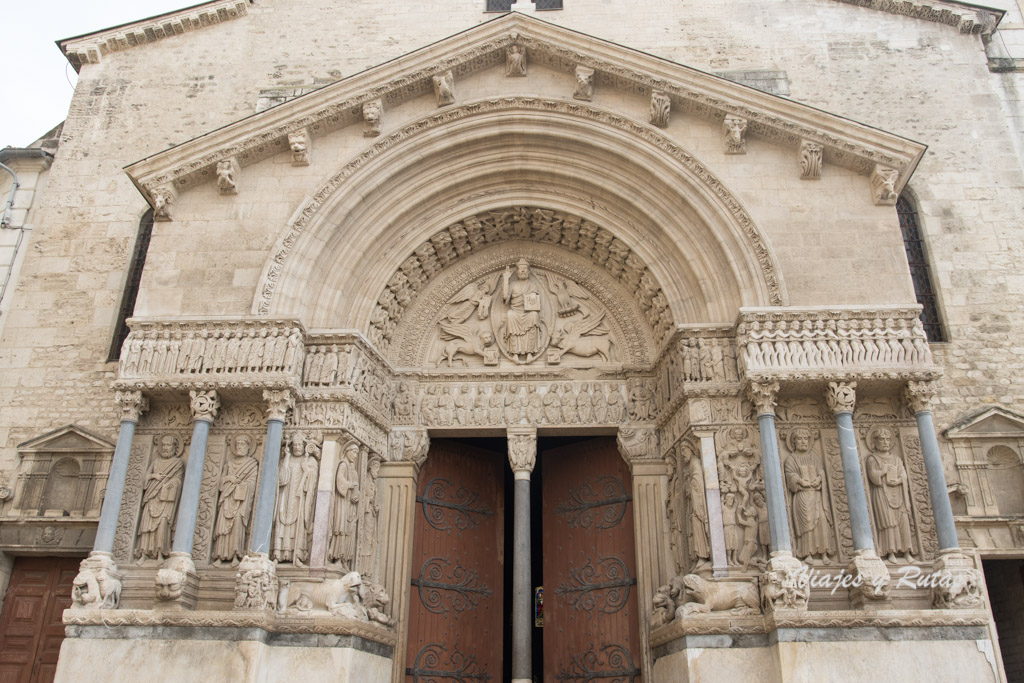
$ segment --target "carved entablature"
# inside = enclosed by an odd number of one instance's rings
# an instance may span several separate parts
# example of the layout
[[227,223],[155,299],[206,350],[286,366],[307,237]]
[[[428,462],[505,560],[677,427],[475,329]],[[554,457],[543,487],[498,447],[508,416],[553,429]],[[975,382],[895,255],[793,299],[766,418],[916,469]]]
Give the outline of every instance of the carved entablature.
[[742,309],[737,327],[738,361],[741,375],[753,381],[774,380],[778,381],[880,379],[922,380],[937,378],[942,372],[933,362],[917,307],[869,309]]
[[358,335],[351,333],[310,334],[306,345],[302,373],[303,397],[307,400],[336,400],[343,397],[355,403],[361,411],[382,426],[386,426],[394,399],[395,386],[393,373],[387,363]]
[[659,414],[666,418],[673,413],[687,397],[736,395],[739,389],[739,375],[733,331],[730,326],[690,327],[678,329],[663,351],[655,367],[656,391]]
[[388,433],[377,420],[370,418],[353,403],[310,399],[297,404],[295,411],[290,417],[289,427],[294,427],[306,432],[343,432],[354,438],[375,452],[386,453]]
[[134,319],[129,322],[131,330],[123,346],[118,371],[118,386],[122,388],[146,389],[171,388],[199,388],[208,389],[259,386],[264,388],[297,386],[303,362],[305,332],[297,321],[268,319],[239,319],[235,320],[197,319],[143,320]]
[[451,225],[417,247],[396,270],[381,293],[370,321],[369,338],[400,367],[445,366],[514,367],[530,365],[650,363],[655,350],[673,327],[672,315],[661,287],[642,259],[614,234],[578,216],[541,208],[517,207],[471,216]]
[[104,438],[74,425],[68,425],[18,445],[20,464],[9,501],[3,510],[3,517],[36,518],[98,518],[111,457],[115,444]]

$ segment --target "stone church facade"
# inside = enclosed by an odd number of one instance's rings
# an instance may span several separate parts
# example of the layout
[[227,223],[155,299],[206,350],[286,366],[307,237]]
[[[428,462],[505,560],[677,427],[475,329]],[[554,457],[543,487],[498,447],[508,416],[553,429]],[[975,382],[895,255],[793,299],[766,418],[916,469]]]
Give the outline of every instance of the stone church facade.
[[[443,7],[373,3],[340,7],[317,0],[215,0],[186,10],[59,42],[80,79],[45,186],[32,196],[31,231],[0,329],[0,544],[6,588],[0,625],[28,664],[0,654],[0,672],[56,680],[174,679],[407,681],[548,680],[1021,680],[1024,627],[1012,621],[1024,598],[1024,403],[1020,252],[1024,178],[1018,6],[987,9],[955,3],[603,3],[590,0]],[[49,610],[67,635],[45,668],[35,616]]]

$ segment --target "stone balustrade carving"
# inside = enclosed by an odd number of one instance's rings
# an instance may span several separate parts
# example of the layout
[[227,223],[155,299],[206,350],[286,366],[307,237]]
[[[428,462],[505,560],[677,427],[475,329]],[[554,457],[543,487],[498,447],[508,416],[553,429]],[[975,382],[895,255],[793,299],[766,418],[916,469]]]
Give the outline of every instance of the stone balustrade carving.
[[814,379],[848,380],[858,378],[930,379],[938,376],[940,371],[933,363],[917,307],[820,310],[747,309],[742,311],[737,327],[738,362],[741,374],[752,380],[771,379],[787,380]]

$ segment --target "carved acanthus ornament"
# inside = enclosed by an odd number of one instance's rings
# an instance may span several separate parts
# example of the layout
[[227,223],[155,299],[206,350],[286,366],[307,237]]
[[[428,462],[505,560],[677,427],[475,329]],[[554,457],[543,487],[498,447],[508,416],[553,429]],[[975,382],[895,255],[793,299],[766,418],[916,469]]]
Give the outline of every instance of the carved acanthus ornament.
[[536,458],[537,440],[536,430],[532,428],[509,429],[507,437],[508,443],[508,454],[510,465],[516,479],[529,479],[534,467]]
[[284,422],[289,411],[294,409],[295,404],[295,400],[294,396],[290,390],[263,390],[263,399],[266,404],[267,420],[277,420]]
[[586,101],[592,100],[594,89],[594,69],[581,65],[576,65],[575,72],[573,98]]
[[388,459],[392,462],[412,462],[418,469],[425,461],[429,450],[430,440],[427,429],[420,427],[412,428],[396,428],[392,430],[389,438]]
[[823,156],[823,147],[819,144],[808,140],[804,140],[800,143],[799,152],[799,160],[801,175],[801,179],[819,179],[821,176]]
[[439,107],[447,106],[455,103],[455,94],[454,87],[455,81],[453,72],[449,70],[432,77],[432,81],[438,108]]
[[291,155],[291,164],[298,167],[310,165],[311,143],[311,138],[308,130],[304,129],[287,134],[287,139],[288,145]]
[[657,462],[661,460],[658,444],[657,430],[653,426],[633,425],[623,425],[618,429],[617,442],[619,451],[624,460],[632,467],[634,464],[646,462]]
[[194,421],[202,421],[213,422],[220,408],[220,401],[216,391],[210,390],[192,390],[189,392],[190,402],[190,407]]
[[651,92],[650,111],[650,122],[654,125],[662,128],[667,127],[669,122],[671,109],[671,98],[664,92],[655,90]]
[[746,388],[749,400],[754,404],[758,415],[774,415],[779,388],[779,382],[750,382]]
[[746,143],[745,136],[747,128],[747,119],[730,115],[725,117],[723,124],[723,131],[726,154],[746,154]]
[[221,195],[230,195],[237,194],[238,190],[238,181],[240,170],[238,163],[234,158],[218,161],[216,169],[216,184]]
[[825,395],[826,401],[831,411],[835,414],[846,412],[852,414],[856,404],[856,382],[829,382],[826,389]]
[[896,169],[876,164],[871,174],[870,181],[873,201],[876,205],[885,206],[895,206],[899,195],[896,189],[899,178],[899,171]]
[[147,411],[149,407],[149,403],[148,398],[143,395],[141,391],[117,391],[114,398],[115,402],[118,406],[121,414],[120,419],[122,421],[138,422],[142,413]]
[[905,388],[903,394],[904,399],[913,414],[923,412],[932,410],[932,402],[937,392],[934,381],[910,381]]

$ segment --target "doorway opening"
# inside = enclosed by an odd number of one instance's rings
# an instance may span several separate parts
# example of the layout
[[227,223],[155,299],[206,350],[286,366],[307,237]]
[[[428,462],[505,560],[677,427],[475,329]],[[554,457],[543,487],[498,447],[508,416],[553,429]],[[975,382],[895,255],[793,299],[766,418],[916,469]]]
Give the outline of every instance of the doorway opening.
[[1024,559],[993,560],[986,560],[982,562],[1006,676],[1007,683],[1024,683]]

